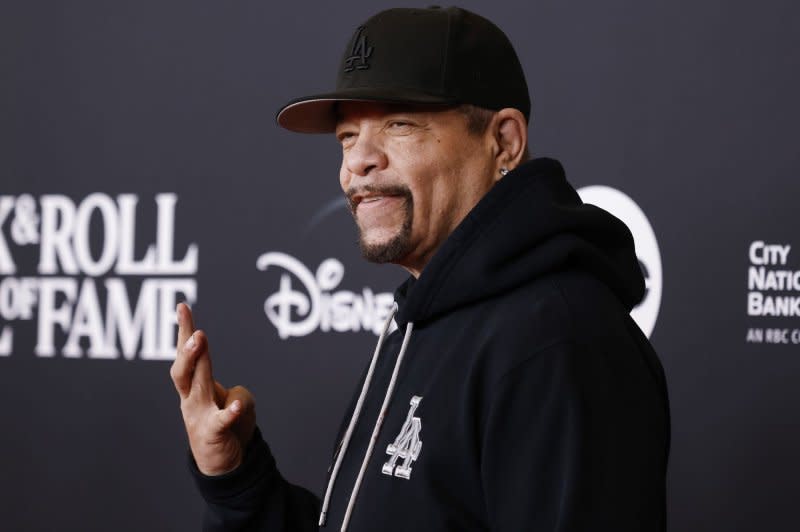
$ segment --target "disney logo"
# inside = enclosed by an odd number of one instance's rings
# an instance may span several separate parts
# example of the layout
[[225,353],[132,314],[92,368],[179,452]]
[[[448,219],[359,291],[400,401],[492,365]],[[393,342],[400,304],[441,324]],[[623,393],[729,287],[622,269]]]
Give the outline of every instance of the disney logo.
[[[316,330],[342,332],[368,330],[378,335],[385,320],[390,313],[394,297],[390,292],[376,293],[366,287],[359,293],[347,290],[334,291],[342,281],[345,271],[344,266],[339,260],[332,258],[324,259],[314,273],[296,258],[282,252],[267,252],[258,257],[256,264],[257,270],[264,271],[273,266],[284,270],[280,277],[278,291],[268,296],[264,304],[264,311],[267,317],[276,328],[280,339],[306,336]],[[298,280],[300,284],[296,289],[292,279]]]

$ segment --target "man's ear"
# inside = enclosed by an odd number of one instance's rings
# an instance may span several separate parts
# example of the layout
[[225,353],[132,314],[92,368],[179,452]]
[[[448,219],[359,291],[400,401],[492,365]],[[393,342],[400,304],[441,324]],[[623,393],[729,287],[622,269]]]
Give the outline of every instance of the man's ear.
[[497,180],[502,177],[501,169],[512,170],[525,160],[527,152],[528,129],[527,121],[521,111],[511,108],[505,108],[498,111],[494,116],[490,127],[493,134],[496,151],[495,161],[496,167],[495,175]]

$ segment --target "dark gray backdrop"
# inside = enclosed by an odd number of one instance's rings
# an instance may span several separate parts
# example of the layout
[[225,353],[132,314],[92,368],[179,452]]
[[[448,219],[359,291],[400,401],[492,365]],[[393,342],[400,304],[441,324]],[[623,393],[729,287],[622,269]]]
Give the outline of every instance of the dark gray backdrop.
[[[338,197],[338,149],[332,137],[292,135],[273,126],[274,111],[289,98],[331,88],[339,56],[355,25],[390,2],[278,3],[246,1],[32,2],[0,1],[0,195],[13,198],[15,208],[0,227],[17,271],[0,275],[8,288],[22,278],[65,278],[79,284],[92,275],[39,272],[40,251],[35,244],[17,244],[12,227],[29,194],[40,209],[44,195],[65,195],[77,206],[93,193],[137,195],[135,256],[141,258],[155,239],[157,193],[175,193],[174,256],[179,261],[193,242],[199,250],[196,274],[98,275],[99,309],[106,309],[104,281],[123,278],[132,304],[146,279],[185,278],[197,284],[196,321],[210,336],[216,374],[225,384],[245,383],[257,396],[259,422],[287,478],[320,492],[340,414],[376,337],[370,332],[323,332],[283,340],[264,312],[264,300],[279,289],[280,270],[257,271],[256,258],[272,250],[295,257],[313,272],[324,258],[338,258],[346,270],[338,290],[389,292],[405,275],[398,268],[365,265],[358,257],[350,220],[342,209],[323,210]],[[513,40],[526,70],[533,99],[532,152],[561,159],[575,187],[600,184],[623,190],[644,210],[656,234],[663,264],[663,296],[652,340],[665,366],[671,395],[673,438],[669,477],[670,531],[795,530],[798,476],[800,345],[746,342],[748,329],[800,329],[800,318],[747,315],[749,252],[752,241],[797,246],[781,269],[800,270],[798,229],[800,88],[800,5],[790,1],[541,1],[522,3],[461,2],[498,23]],[[53,358],[33,353],[40,335],[34,304],[32,320],[0,318],[0,329],[13,328],[13,350],[0,358],[0,520],[1,530],[197,530],[201,506],[185,468],[185,439],[166,361],[118,358],[66,357],[61,350],[67,335],[57,330]],[[102,248],[102,223],[95,213],[89,241],[96,259]]]

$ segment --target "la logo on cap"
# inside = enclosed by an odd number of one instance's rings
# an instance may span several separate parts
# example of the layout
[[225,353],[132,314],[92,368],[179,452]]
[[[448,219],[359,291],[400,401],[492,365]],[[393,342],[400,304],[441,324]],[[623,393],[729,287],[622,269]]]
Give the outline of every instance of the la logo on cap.
[[373,48],[367,45],[366,36],[363,32],[365,26],[360,26],[357,30],[354,36],[351,54],[345,61],[345,67],[344,72],[350,72],[356,69],[361,70],[370,68],[367,60],[372,54]]

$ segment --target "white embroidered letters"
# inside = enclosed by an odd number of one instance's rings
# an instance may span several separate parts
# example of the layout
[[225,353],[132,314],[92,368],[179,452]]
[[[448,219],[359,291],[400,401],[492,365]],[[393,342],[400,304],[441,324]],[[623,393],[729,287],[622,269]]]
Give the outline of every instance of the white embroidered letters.
[[[410,402],[411,406],[406,419],[399,434],[393,443],[388,446],[386,452],[392,457],[382,466],[382,473],[391,476],[393,475],[400,478],[410,479],[412,469],[411,465],[418,457],[421,451],[422,443],[420,437],[420,433],[422,426],[420,418],[413,416],[423,397],[413,396]],[[402,465],[397,465],[397,461],[402,458],[403,460]]]

